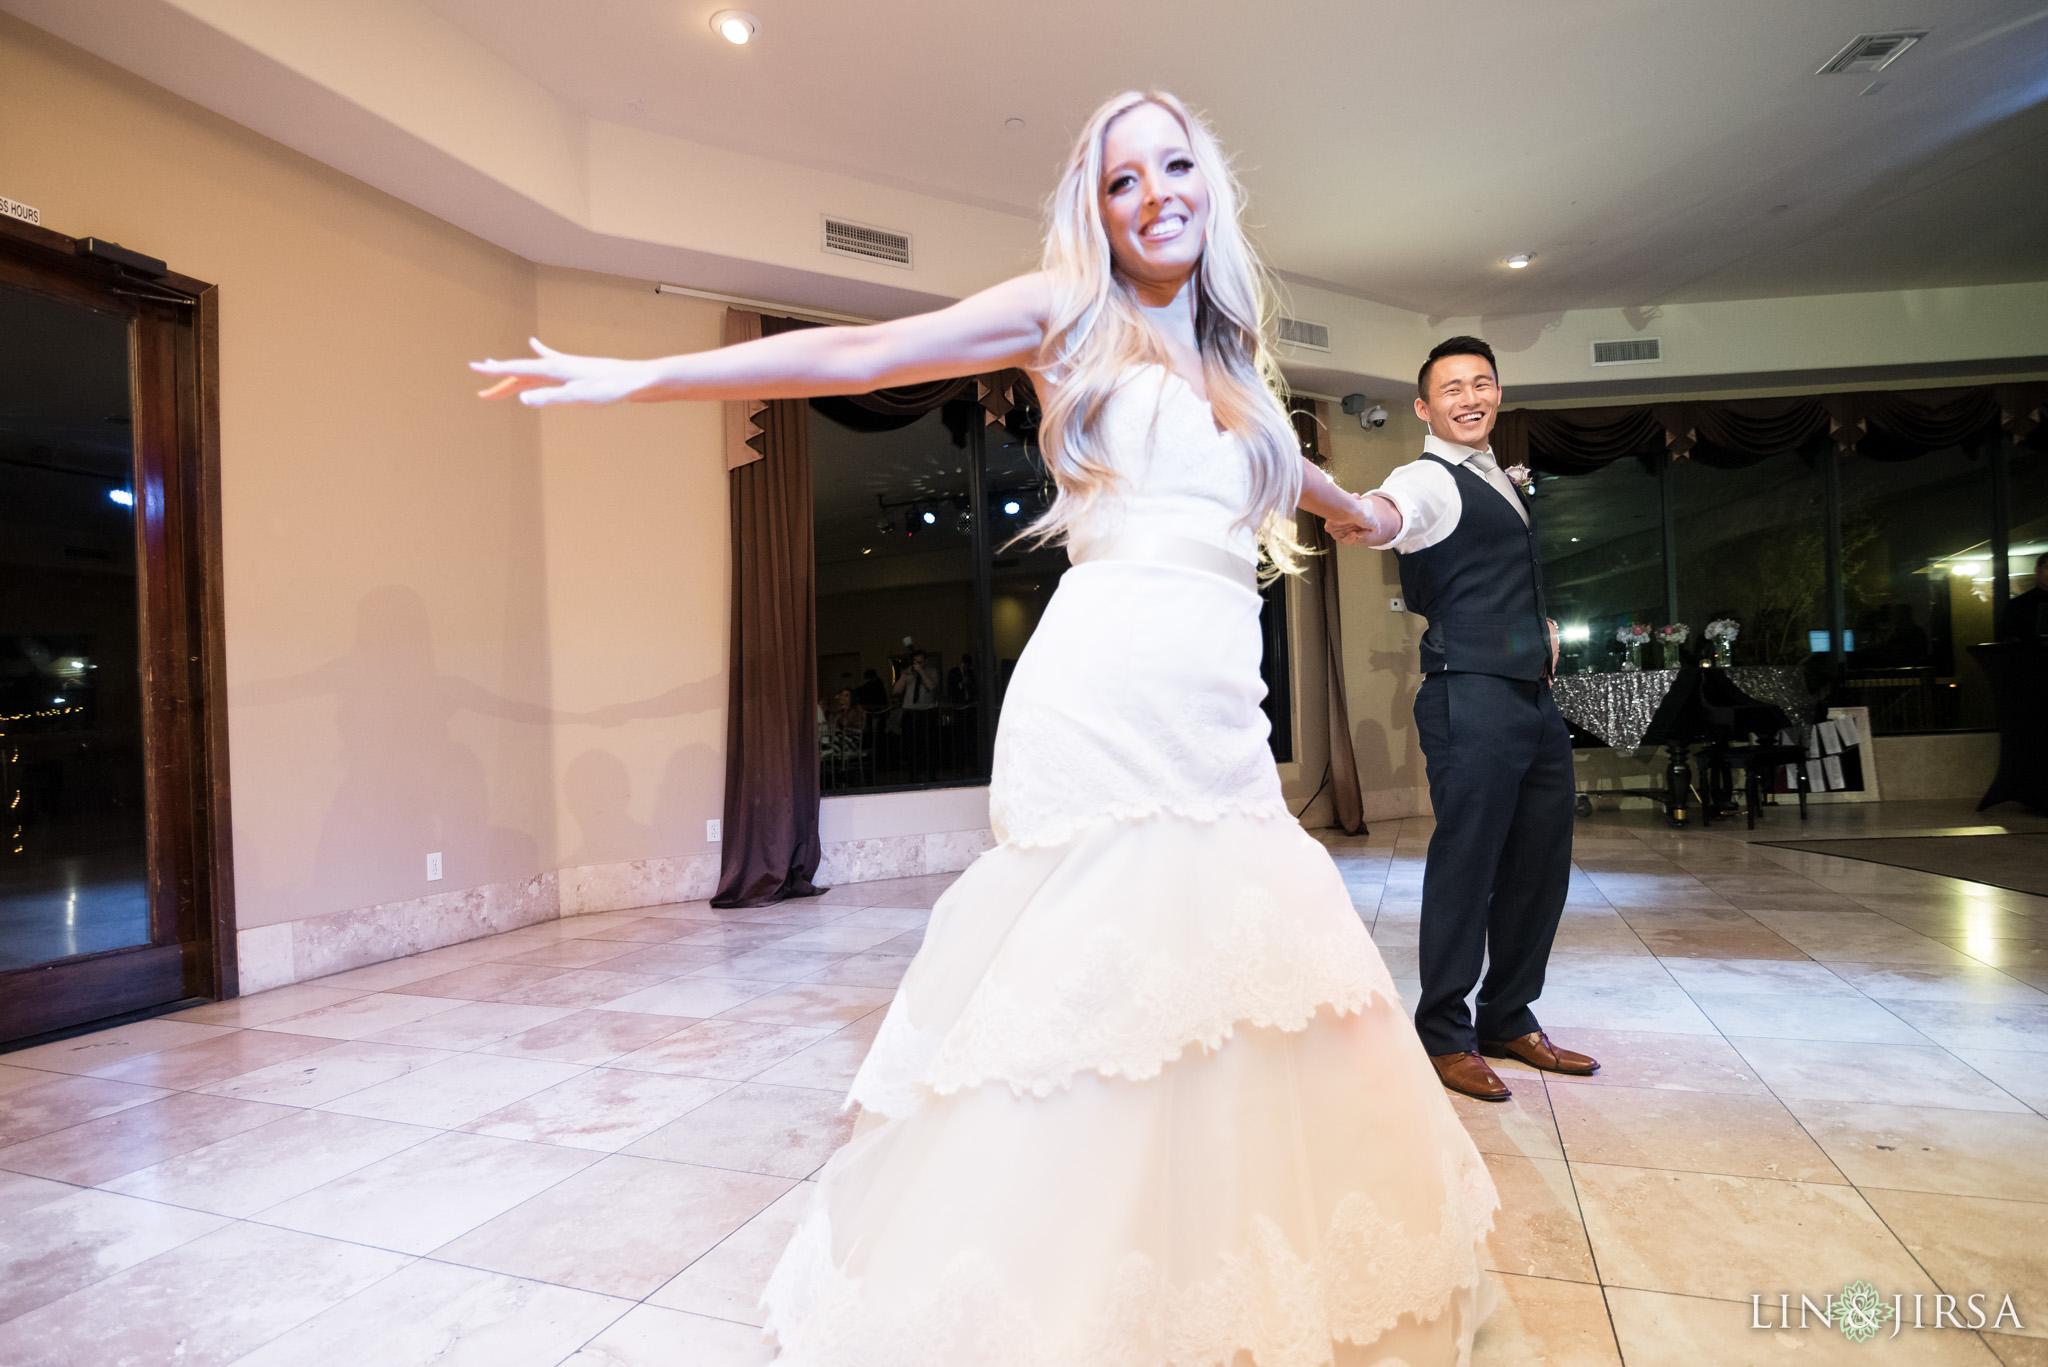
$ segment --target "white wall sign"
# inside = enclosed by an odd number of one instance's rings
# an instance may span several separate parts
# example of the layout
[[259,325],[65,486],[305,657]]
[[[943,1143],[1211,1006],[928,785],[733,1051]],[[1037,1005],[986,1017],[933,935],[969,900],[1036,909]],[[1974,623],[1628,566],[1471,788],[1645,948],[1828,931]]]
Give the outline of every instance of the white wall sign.
[[36,208],[13,201],[4,197],[0,197],[0,215],[16,219],[34,225],[40,225],[40,213]]

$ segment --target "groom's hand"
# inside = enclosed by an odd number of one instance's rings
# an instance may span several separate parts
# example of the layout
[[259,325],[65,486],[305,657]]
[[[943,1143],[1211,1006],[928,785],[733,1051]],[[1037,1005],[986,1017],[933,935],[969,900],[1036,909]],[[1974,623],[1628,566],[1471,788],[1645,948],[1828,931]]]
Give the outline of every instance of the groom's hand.
[[1398,533],[1401,520],[1398,510],[1383,496],[1369,494],[1363,496],[1347,495],[1347,508],[1337,516],[1326,518],[1326,526],[1334,540],[1342,544],[1364,544],[1383,546]]
[[1546,619],[1550,645],[1551,673],[1554,677],[1560,653],[1560,638],[1558,626],[1554,619]]

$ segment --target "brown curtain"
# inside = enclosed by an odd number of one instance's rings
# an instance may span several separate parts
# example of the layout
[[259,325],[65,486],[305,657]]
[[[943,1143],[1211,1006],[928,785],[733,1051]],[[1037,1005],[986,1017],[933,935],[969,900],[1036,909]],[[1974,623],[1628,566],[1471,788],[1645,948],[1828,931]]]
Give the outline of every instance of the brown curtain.
[[1496,450],[1511,464],[1522,464],[1558,474],[1584,474],[1622,458],[1667,452],[1722,466],[1741,466],[1794,450],[1826,434],[1838,447],[1881,459],[1904,459],[1986,438],[2002,429],[2016,440],[2035,441],[2041,411],[2048,406],[2048,383],[1911,391],[1876,391],[1770,398],[1547,410],[1516,409],[1501,413],[1495,436]]
[[[815,697],[816,649],[812,497],[807,405],[796,399],[741,406],[741,442],[759,456],[729,469],[732,593],[727,752],[720,882],[711,903],[720,907],[757,906],[823,892],[813,881],[821,857]],[[761,335],[784,331],[787,319],[759,319]]]
[[[1310,548],[1318,553],[1316,565],[1316,600],[1321,620],[1325,650],[1327,728],[1329,735],[1329,779],[1337,828],[1349,835],[1368,834],[1362,811],[1362,794],[1352,738],[1341,636],[1341,614],[1335,543],[1321,519],[1305,514],[1302,520],[1310,525]],[[1320,468],[1328,464],[1326,406],[1322,401],[1294,398],[1289,400],[1289,413],[1304,456]]]

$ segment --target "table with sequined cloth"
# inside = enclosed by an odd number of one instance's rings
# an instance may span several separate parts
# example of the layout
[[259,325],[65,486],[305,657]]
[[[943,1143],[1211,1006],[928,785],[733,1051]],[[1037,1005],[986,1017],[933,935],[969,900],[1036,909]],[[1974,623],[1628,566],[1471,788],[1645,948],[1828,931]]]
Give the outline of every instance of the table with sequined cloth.
[[[1576,726],[1619,751],[1638,751],[1656,712],[1678,676],[1677,669],[1558,676],[1552,682],[1553,695],[1561,713]],[[1727,670],[1732,682],[1750,698],[1779,707],[1803,732],[1813,704],[1800,669],[1792,666],[1740,666]]]

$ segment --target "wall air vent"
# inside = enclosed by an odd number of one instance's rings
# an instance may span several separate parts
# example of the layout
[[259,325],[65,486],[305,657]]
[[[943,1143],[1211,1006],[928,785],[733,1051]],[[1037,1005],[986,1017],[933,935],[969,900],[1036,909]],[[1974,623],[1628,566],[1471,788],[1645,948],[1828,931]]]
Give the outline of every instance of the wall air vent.
[[1324,352],[1330,352],[1330,337],[1328,325],[1282,316],[1278,320],[1278,339],[1284,344],[1299,348]]
[[1869,74],[1882,71],[1910,48],[1927,35],[1928,30],[1907,30],[1883,33],[1859,35],[1819,69],[1815,74]]
[[1634,339],[1593,342],[1591,364],[1595,366],[1625,365],[1658,362],[1662,360],[1660,338],[1638,338]]
[[911,235],[827,216],[823,220],[822,251],[909,269],[913,268]]

